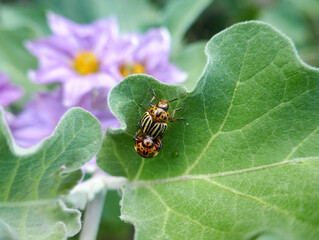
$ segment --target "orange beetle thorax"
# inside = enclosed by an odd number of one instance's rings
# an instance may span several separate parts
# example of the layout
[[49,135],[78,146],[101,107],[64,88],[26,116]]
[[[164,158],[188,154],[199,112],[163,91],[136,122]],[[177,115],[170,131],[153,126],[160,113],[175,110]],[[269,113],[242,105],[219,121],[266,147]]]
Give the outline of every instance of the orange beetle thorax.
[[168,106],[168,101],[164,100],[160,100],[157,105],[157,107],[158,107],[166,111],[168,111],[169,105]]
[[153,141],[151,137],[147,136],[146,137],[143,141],[143,146],[148,148],[152,148],[153,146]]
[[160,108],[156,106],[152,106],[151,109],[148,110],[149,113],[154,120],[158,122],[164,122],[168,121],[169,117],[169,112],[164,110],[165,109]]

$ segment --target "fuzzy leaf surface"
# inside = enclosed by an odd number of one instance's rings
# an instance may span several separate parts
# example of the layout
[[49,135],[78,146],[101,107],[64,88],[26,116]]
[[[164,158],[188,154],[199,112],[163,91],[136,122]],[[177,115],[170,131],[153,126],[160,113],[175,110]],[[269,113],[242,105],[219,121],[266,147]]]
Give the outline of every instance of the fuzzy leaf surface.
[[[319,172],[319,71],[303,63],[297,54],[291,41],[269,25],[259,22],[246,22],[235,25],[213,37],[206,47],[207,64],[197,85],[192,92],[187,92],[179,86],[163,85],[151,77],[144,75],[132,76],[123,81],[112,90],[109,101],[112,110],[122,123],[122,128],[117,130],[108,130],[98,157],[98,163],[106,171],[114,175],[126,176],[132,181],[123,187],[122,212],[122,219],[135,225],[135,239],[319,239],[319,194],[318,190]],[[152,96],[146,89],[152,88],[160,98],[169,100],[179,96],[180,100],[170,105],[170,113],[176,107],[184,107],[183,111],[177,112],[177,117],[183,117],[187,120],[169,123],[167,132],[163,140],[163,148],[157,157],[150,159],[143,159],[135,153],[133,136],[138,129],[137,124],[144,111],[138,104],[147,106]]]
[[81,214],[78,210],[67,208],[59,198],[63,194],[67,193],[82,177],[82,172],[78,169],[96,154],[100,147],[102,139],[102,130],[98,121],[91,114],[80,108],[74,108],[66,113],[62,118],[52,136],[48,137],[39,144],[29,149],[23,149],[17,146],[13,141],[7,126],[1,112],[0,133],[0,170],[1,174],[0,183],[0,239],[28,240],[39,239],[64,239],[77,233],[80,229],[81,225],[80,218]]

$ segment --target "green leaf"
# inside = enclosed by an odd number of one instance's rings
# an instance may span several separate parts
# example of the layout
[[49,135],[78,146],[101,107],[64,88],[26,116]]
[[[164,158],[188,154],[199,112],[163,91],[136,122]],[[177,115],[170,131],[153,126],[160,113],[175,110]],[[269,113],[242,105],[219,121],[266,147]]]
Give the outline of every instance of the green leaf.
[[273,7],[264,9],[259,15],[259,19],[267,22],[280,29],[290,36],[294,42],[298,47],[303,47],[303,46],[311,44],[312,36],[311,27],[310,29],[308,20],[304,14],[291,3],[292,2],[286,1],[288,2],[279,2]]
[[[62,0],[53,0],[49,1],[41,0],[37,0],[36,3],[44,8],[49,9],[55,12],[73,20],[78,22],[87,23],[100,18],[112,17],[116,17],[119,22],[122,31],[135,30],[139,29],[146,25],[153,24],[158,22],[159,15],[154,6],[146,0],[137,0],[133,1],[127,0],[116,0],[118,1],[106,0],[102,1],[98,0],[93,0],[89,1],[83,0],[70,0],[66,1]],[[143,14],[135,14],[140,11]]]
[[307,63],[311,63],[315,66],[319,66],[319,56],[318,38],[314,29],[319,29],[319,23],[316,19],[318,14],[313,14],[319,12],[319,1],[315,0],[306,0],[301,2],[294,0],[289,0],[287,1],[279,1],[274,4],[270,7],[265,8],[260,11],[258,15],[258,19],[269,23],[282,31],[286,34],[291,37],[298,50],[302,59],[304,59]]
[[186,46],[184,46],[183,50],[175,57],[172,60],[176,65],[188,74],[186,81],[182,83],[188,90],[192,90],[195,87],[199,77],[201,74],[202,70],[205,66],[206,62],[206,57],[204,53],[204,51],[206,43],[197,41],[199,42],[190,44]]
[[25,27],[21,27],[14,30],[0,29],[0,70],[7,73],[10,77],[12,81],[16,84],[20,85],[24,90],[26,94],[26,98],[34,92],[43,88],[30,81],[26,74],[29,69],[36,69],[36,61],[34,57],[26,50],[23,44],[26,39],[32,39],[35,37],[35,33],[29,28]]
[[0,170],[1,174],[0,183],[0,239],[64,239],[77,233],[80,229],[80,211],[73,209],[68,209],[59,198],[63,194],[67,193],[82,177],[82,173],[79,167],[91,159],[99,150],[102,139],[102,130],[98,121],[91,114],[80,108],[74,108],[66,113],[62,118],[53,135],[43,141],[39,144],[29,149],[23,149],[17,146],[13,141],[9,131],[4,121],[3,113],[1,114],[0,131]]
[[118,191],[108,191],[105,201],[101,220],[100,225],[98,237],[97,239],[104,239],[103,237],[107,236],[114,239],[129,239],[131,225],[124,223],[120,218],[120,208],[119,204],[120,198]]
[[168,28],[172,36],[172,48],[175,52],[180,46],[183,38],[186,32],[193,23],[198,17],[203,10],[210,4],[212,3],[212,0],[168,0],[166,4],[162,14],[163,18],[161,24]]
[[[135,75],[124,80],[111,91],[109,102],[112,110],[122,123],[122,128],[117,130],[108,129],[98,159],[100,167],[111,174],[127,176],[132,181],[123,187],[122,212],[122,219],[135,225],[135,239],[239,239],[255,236],[249,239],[284,236],[290,239],[319,239],[318,187],[319,177],[319,71],[303,63],[298,56],[291,41],[267,24],[253,21],[237,24],[213,37],[206,47],[208,62],[195,89],[189,93],[180,87],[161,84],[151,77],[144,75]],[[157,157],[150,159],[143,159],[135,153],[133,136],[138,129],[137,124],[143,113],[138,104],[146,106],[152,97],[148,92],[148,88],[153,89],[160,98],[169,99],[179,97],[180,101],[171,103],[170,112],[177,107],[184,107],[183,111],[177,113],[178,118],[182,116],[188,120],[170,123],[163,142],[163,148]]]
[[42,37],[50,33],[47,23],[46,14],[45,15],[46,9],[34,5],[18,4],[2,4],[1,8],[2,10],[1,15],[2,13],[2,18],[0,23],[0,27],[4,29],[13,29],[11,30],[22,28],[26,28],[30,29],[35,36],[33,37]]

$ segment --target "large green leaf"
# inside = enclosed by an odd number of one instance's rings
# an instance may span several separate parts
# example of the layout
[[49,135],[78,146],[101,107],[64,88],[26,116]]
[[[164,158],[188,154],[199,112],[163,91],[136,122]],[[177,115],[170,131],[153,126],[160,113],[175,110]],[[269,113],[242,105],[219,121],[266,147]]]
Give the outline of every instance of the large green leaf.
[[[163,85],[151,77],[143,75],[135,75],[124,80],[111,91],[109,100],[112,110],[122,123],[123,128],[116,130],[108,130],[101,150],[98,156],[98,164],[109,173],[128,177],[132,181],[123,187],[122,218],[134,224],[136,229],[136,239],[239,239],[243,238],[256,239],[319,239],[319,194],[318,190],[319,174],[319,71],[304,64],[297,55],[291,41],[270,26],[260,22],[244,22],[234,26],[213,37],[206,47],[208,62],[195,89],[190,94],[178,86]],[[160,98],[171,99],[179,96],[180,100],[171,106],[171,111],[176,107],[184,107],[183,111],[176,113],[188,120],[170,123],[166,135],[163,141],[164,147],[156,158],[142,159],[135,153],[133,136],[137,130],[137,124],[144,111],[138,107],[139,102],[146,106],[152,97],[146,90],[151,87]]]
[[46,139],[34,147],[29,149],[25,149],[19,148],[13,141],[1,113],[0,132],[0,170],[1,174],[0,183],[0,239],[64,239],[77,233],[80,229],[80,211],[73,209],[68,209],[60,199],[59,201],[59,196],[68,192],[82,177],[82,173],[79,167],[88,161],[96,154],[100,147],[102,139],[102,129],[97,119],[87,112],[79,108],[75,108],[66,113],[55,130],[52,136]]

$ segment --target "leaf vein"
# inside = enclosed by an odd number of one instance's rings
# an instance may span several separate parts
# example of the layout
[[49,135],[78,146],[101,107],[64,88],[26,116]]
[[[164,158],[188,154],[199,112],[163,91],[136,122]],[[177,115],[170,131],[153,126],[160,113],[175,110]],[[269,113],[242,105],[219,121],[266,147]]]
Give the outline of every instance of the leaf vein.
[[12,176],[8,184],[8,187],[3,201],[7,201],[10,193],[11,192],[11,188],[16,176],[20,165],[21,157],[19,157],[17,163],[16,167],[15,168]]
[[201,91],[201,92],[203,99],[203,106],[204,110],[203,108],[204,115],[206,122],[208,128],[211,135],[213,135],[213,133],[209,124],[209,123],[206,110],[206,104],[205,97],[203,93],[203,91]]
[[[45,167],[40,174],[38,179],[35,185],[36,185],[35,187],[37,194],[38,198],[39,187],[41,180],[45,172],[48,170],[52,163],[56,161],[62,154],[66,152],[66,150],[72,143],[76,137],[76,135],[74,133],[74,128],[72,129],[73,131],[72,138],[70,140],[63,148],[59,153],[57,156],[56,156],[50,161],[48,163]],[[62,133],[63,145],[65,145],[65,134],[63,130]],[[81,126],[77,132],[81,131],[83,127],[83,123]]]
[[162,179],[150,180],[145,180],[133,181],[128,185],[139,186],[147,186],[163,184],[174,182],[183,181],[199,180],[207,178],[214,178],[232,175],[236,175],[248,172],[252,172],[262,170],[267,170],[268,168],[279,167],[284,165],[300,163],[302,162],[314,160],[319,160],[319,156],[317,157],[313,157],[297,158],[289,160],[269,164],[243,169],[231,171],[223,172],[209,174],[187,175],[183,175],[176,177]]
[[166,210],[168,212],[172,212],[172,213],[185,219],[198,225],[204,229],[206,229],[210,230],[214,232],[226,232],[221,230],[213,228],[209,226],[204,225],[196,220],[195,220],[190,217],[176,211],[169,207],[165,202],[158,192],[153,189],[154,188],[146,187],[161,203]]
[[299,144],[295,146],[292,150],[287,156],[284,160],[285,161],[289,159],[304,143],[319,130],[319,126],[316,128],[302,140]]
[[141,158],[141,163],[137,173],[134,179],[134,180],[138,180],[140,176],[143,169],[145,163],[145,159],[143,158]]
[[254,124],[259,120],[265,117],[276,110],[281,107],[289,104],[294,100],[312,91],[317,90],[315,89],[311,89],[313,90],[308,90],[298,95],[290,100],[286,102],[282,102],[276,106],[271,109],[270,110],[259,117],[248,123],[242,127],[241,128],[230,131],[224,131],[220,132],[223,134],[226,133],[230,133],[234,132],[241,131],[246,128]]
[[223,185],[208,178],[205,178],[201,180],[203,180],[215,186],[239,196],[253,200],[261,204],[278,212],[289,217],[293,220],[295,221],[297,220],[295,216],[294,216],[286,210],[282,209],[275,205],[271,205],[271,204],[262,200],[257,197],[241,192],[227,186]]
[[128,178],[129,176],[129,172],[121,157],[120,158],[120,154],[118,154],[115,143],[113,138],[109,138],[113,141],[111,141],[113,144],[114,154],[118,160],[118,161],[122,167],[124,171]]

